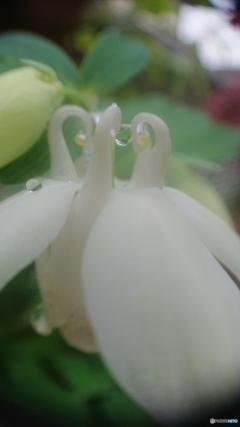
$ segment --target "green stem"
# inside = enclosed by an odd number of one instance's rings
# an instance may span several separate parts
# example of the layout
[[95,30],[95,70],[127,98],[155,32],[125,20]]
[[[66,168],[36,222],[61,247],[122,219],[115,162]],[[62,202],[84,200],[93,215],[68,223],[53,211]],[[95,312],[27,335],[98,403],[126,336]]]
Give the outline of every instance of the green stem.
[[71,102],[78,105],[87,110],[89,110],[88,106],[79,93],[80,92],[73,87],[69,86],[64,86],[63,93],[65,97],[69,98]]

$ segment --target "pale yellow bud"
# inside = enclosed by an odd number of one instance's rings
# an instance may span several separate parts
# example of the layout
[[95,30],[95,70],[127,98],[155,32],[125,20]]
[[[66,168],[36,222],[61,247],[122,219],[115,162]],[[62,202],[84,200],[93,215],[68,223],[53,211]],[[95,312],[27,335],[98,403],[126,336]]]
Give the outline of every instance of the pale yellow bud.
[[4,166],[18,157],[31,148],[41,136],[53,111],[62,103],[62,85],[57,79],[53,70],[45,68],[41,70],[28,66],[6,72],[0,75],[0,167]]

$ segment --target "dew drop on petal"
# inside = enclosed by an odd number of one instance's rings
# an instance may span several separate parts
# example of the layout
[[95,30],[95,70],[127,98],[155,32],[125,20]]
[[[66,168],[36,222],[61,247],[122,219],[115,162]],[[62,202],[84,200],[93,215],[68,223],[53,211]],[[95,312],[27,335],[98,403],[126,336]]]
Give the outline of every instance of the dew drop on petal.
[[42,304],[39,304],[32,310],[30,320],[33,328],[38,334],[46,336],[50,334],[52,330],[51,324],[50,323],[45,312]]
[[120,128],[120,130],[114,134],[114,140],[116,144],[120,146],[124,146],[132,142],[132,134],[130,125],[122,125]]
[[38,179],[31,179],[27,181],[26,185],[26,189],[29,191],[36,191],[41,189],[42,187],[42,182]]

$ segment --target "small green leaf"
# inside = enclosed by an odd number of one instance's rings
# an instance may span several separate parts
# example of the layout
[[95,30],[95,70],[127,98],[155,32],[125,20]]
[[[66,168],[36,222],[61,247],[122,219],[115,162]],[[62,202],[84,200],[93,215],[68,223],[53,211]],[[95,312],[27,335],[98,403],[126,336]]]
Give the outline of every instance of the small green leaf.
[[134,100],[126,100],[118,102],[123,114],[123,122],[129,123],[135,115],[141,112],[149,112],[160,116],[167,124],[169,128],[172,140],[172,149],[173,153],[199,159],[221,163],[226,162],[233,158],[240,151],[240,137],[239,130],[227,125],[216,123],[201,111],[187,105],[176,102],[164,95],[160,95],[153,93],[141,97]]
[[80,67],[80,73],[84,84],[90,87],[98,93],[111,92],[131,79],[137,74],[144,69],[148,61],[148,52],[143,44],[133,37],[122,35],[114,31],[107,31],[98,38],[95,44],[84,59]]
[[77,68],[71,58],[58,46],[54,43],[40,36],[34,35],[30,33],[20,32],[14,32],[10,33],[7,33],[0,36],[0,71],[6,71],[6,69],[16,68],[19,61],[19,59],[28,59],[44,63],[54,69],[60,81],[66,84],[72,83],[73,84],[79,84],[79,76],[77,70]]

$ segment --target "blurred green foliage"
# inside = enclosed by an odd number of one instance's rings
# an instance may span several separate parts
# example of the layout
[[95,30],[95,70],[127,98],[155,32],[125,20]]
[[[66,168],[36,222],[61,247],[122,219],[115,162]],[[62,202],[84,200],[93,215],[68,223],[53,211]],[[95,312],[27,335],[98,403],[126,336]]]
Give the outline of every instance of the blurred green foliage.
[[118,426],[130,423],[145,427],[153,427],[154,422],[121,391],[109,374],[98,355],[82,353],[68,347],[57,332],[48,337],[42,337],[34,333],[29,327],[31,312],[39,300],[39,296],[35,274],[34,265],[32,264],[17,275],[3,290],[0,297],[0,399],[5,408],[5,416],[11,418],[12,405],[17,408],[15,416],[19,412],[21,426],[21,417],[31,420],[36,419],[36,425],[60,425],[72,427],[81,425],[88,426]]

